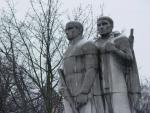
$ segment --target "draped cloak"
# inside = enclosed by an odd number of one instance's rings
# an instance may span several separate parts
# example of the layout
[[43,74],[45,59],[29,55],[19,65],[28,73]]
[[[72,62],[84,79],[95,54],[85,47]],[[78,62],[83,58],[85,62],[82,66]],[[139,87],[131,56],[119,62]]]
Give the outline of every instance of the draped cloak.
[[[66,83],[69,90],[74,101],[76,102],[76,92],[77,92],[84,86],[85,86],[83,90],[88,90],[88,94],[87,92],[88,97],[88,101],[79,111],[79,113],[104,113],[103,103],[101,95],[100,81],[98,71],[97,49],[94,43],[90,41],[88,42],[83,39],[82,39],[75,41],[74,44],[70,45],[66,51],[64,55],[63,62],[63,69]],[[64,103],[65,113],[73,113],[72,109],[67,98],[68,95],[65,94],[65,89],[62,83],[62,86],[60,87],[64,88],[64,96],[63,94],[64,99]],[[86,61],[86,57],[90,57],[91,55],[91,63],[89,60],[88,62]],[[88,74],[90,73],[89,69],[94,69],[95,71],[94,73]]]
[[[118,34],[112,33],[110,37],[109,37],[104,43],[102,39],[99,39],[95,41],[96,45],[99,48],[97,49],[101,49],[100,56],[100,65],[102,73],[104,95],[110,94],[110,95],[119,93],[123,95],[123,94],[127,94],[128,95],[121,97],[120,95],[120,99],[125,98],[124,100],[125,100],[123,104],[124,105],[129,103],[131,105],[127,105],[129,110],[128,109],[128,113],[135,113],[134,106],[135,102],[136,104],[137,96],[140,92],[140,86],[139,77],[138,73],[137,66],[133,49],[130,48],[129,42],[128,38],[120,34]],[[116,48],[123,52],[127,52],[128,51],[132,57],[132,60],[128,60],[121,57],[113,54],[111,53],[106,53],[100,48],[105,48],[105,46],[108,42],[114,44]],[[114,102],[114,104],[118,105],[123,111],[124,107],[126,109],[127,107],[125,106],[121,108],[122,104],[118,103],[119,99],[119,95],[117,100],[115,101]],[[117,98],[117,95],[116,97],[114,96],[113,99],[115,100],[114,98]],[[118,107],[114,108],[117,111]],[[119,112],[114,112],[114,113],[118,113]],[[110,105],[113,107],[114,105]],[[113,101],[112,103],[111,104],[113,104]],[[107,103],[109,104],[111,103]]]

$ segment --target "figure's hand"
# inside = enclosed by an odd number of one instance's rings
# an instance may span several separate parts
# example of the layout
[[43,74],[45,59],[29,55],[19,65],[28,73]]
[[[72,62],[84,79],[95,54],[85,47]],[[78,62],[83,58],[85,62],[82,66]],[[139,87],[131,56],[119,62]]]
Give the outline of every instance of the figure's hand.
[[117,50],[114,44],[110,43],[107,43],[105,47],[105,51],[106,53],[109,52],[109,53],[112,52],[112,53],[116,51]]
[[105,48],[103,47],[99,47],[99,52],[101,53],[105,53]]
[[79,108],[86,104],[88,100],[88,94],[79,94],[76,98],[75,102],[76,100],[76,104],[77,108]]

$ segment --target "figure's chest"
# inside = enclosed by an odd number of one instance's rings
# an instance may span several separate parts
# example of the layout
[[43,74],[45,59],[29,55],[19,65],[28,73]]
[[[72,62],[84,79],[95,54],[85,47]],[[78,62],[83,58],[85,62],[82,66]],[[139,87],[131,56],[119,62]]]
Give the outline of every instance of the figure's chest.
[[83,51],[81,47],[73,46],[71,47],[69,47],[66,51],[64,55],[64,59],[66,59],[70,57],[80,56],[83,55]]
[[98,49],[102,52],[106,51],[105,50],[106,45],[109,43],[113,43],[111,39],[104,39],[106,40],[102,39],[100,39],[96,41],[96,45]]
[[96,45],[98,49],[102,50],[105,49],[106,45],[109,43],[110,43],[116,46],[117,45],[118,45],[117,41],[118,43],[118,38],[114,37],[110,37],[109,39],[100,39],[96,41]]
[[81,71],[84,69],[85,61],[85,55],[81,47],[72,47],[74,48],[69,48],[65,53],[63,61],[63,66],[66,73],[80,72]]
[[96,42],[96,46],[99,48],[105,48],[106,44],[110,41],[106,40],[103,40],[101,39]]
[[85,64],[86,66],[85,61],[85,55],[79,55],[81,56],[77,55],[79,56],[74,56],[66,57],[63,61],[64,72],[66,75],[67,77],[67,75],[70,76],[72,74],[80,73],[85,72]]

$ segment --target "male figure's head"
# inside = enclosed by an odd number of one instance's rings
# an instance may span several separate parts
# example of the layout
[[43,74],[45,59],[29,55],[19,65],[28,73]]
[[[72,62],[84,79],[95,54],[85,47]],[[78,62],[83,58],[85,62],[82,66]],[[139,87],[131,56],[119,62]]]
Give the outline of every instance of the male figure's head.
[[97,19],[97,27],[98,35],[99,33],[102,37],[103,36],[107,35],[111,33],[113,28],[113,21],[110,17],[104,16],[103,16]]
[[82,36],[83,30],[83,26],[80,22],[74,21],[70,21],[72,22],[68,22],[66,25],[65,32],[67,36],[67,39],[70,41],[74,39],[79,36]]

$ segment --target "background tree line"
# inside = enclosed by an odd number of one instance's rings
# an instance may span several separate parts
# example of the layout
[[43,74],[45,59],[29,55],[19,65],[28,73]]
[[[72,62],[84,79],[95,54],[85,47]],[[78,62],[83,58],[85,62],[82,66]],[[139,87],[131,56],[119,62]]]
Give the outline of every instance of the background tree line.
[[[62,113],[63,109],[62,102],[62,97],[57,93],[58,79],[57,68],[59,68],[61,63],[63,53],[68,44],[65,38],[63,18],[64,12],[59,11],[61,5],[58,0],[30,0],[31,12],[27,12],[27,13],[23,20],[19,20],[16,16],[15,6],[12,1],[7,3],[8,5],[8,9],[3,11],[0,17],[0,113]],[[85,7],[87,8],[77,7],[73,12],[73,16],[68,16],[67,20],[77,20],[84,24],[84,37],[88,38],[95,37],[96,30],[94,26],[96,25],[92,10],[90,6]],[[142,94],[137,108],[139,111],[139,113],[150,113],[150,82],[146,82],[148,83],[142,85]]]

